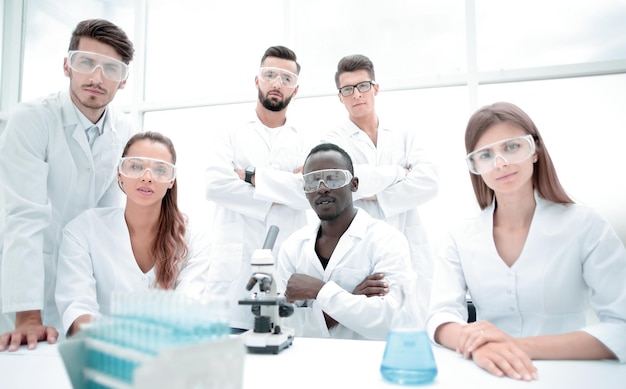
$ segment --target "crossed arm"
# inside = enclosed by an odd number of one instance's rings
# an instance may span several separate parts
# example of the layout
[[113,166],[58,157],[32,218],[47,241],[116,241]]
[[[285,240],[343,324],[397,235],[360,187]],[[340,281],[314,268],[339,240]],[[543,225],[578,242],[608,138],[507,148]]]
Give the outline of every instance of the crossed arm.
[[[320,289],[326,284],[322,280],[303,274],[295,273],[290,276],[285,292],[285,295],[291,303],[298,300],[316,299]],[[384,273],[375,273],[368,276],[359,284],[355,288],[352,293],[355,295],[366,295],[367,297],[378,296],[385,296],[389,291],[389,287],[387,283],[383,281]],[[339,323],[329,315],[324,312],[324,316],[328,330]]]

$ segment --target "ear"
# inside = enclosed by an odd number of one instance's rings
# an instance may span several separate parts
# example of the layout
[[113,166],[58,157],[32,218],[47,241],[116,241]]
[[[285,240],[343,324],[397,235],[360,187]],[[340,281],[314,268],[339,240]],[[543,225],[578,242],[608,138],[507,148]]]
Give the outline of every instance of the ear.
[[351,183],[351,188],[350,188],[352,192],[356,192],[358,189],[359,179],[357,177],[353,177]]
[[70,77],[70,69],[68,63],[68,59],[66,56],[64,59],[63,67],[64,71],[64,75],[67,77]]
[[299,89],[299,85],[295,87],[293,92],[291,96],[292,98],[296,96],[298,92]]
[[255,76],[255,83],[256,89],[259,89],[259,80],[258,76]]
[[171,181],[168,187],[168,189],[171,189],[173,187],[176,180],[172,180],[174,181]]
[[374,93],[375,97],[378,94],[379,90],[379,84],[377,83],[373,85]]
[[124,81],[121,81],[118,87],[118,90],[123,89],[124,89],[124,88],[126,84],[127,80],[122,80]]

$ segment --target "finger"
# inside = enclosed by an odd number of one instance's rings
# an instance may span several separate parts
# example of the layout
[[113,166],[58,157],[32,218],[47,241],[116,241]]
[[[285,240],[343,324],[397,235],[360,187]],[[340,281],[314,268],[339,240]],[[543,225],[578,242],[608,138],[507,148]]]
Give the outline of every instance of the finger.
[[474,342],[478,337],[482,336],[481,329],[474,325],[469,325],[462,328],[458,344],[458,352],[462,353],[466,358],[470,357],[469,349]]
[[[518,371],[515,366],[519,364],[519,358],[514,354],[509,352],[505,352],[494,361],[498,368],[500,370],[508,377],[518,380],[522,380],[524,376],[524,371]],[[526,374],[530,374],[527,371]]]
[[21,344],[22,338],[22,333],[19,331],[13,331],[11,334],[11,338],[9,347],[9,351],[17,351],[19,348]]
[[466,355],[465,354],[466,359],[472,352],[493,339],[490,339],[488,333],[484,331],[485,330],[479,328],[478,330],[478,334],[476,334],[473,338],[473,339],[465,351]]
[[[37,345],[37,344],[40,339],[45,333],[45,332],[41,332],[41,334],[39,330],[35,330],[27,332],[26,337],[27,348],[30,350],[36,349]],[[45,327],[44,330],[45,331]]]
[[481,363],[476,363],[488,372],[493,375],[498,377],[502,377],[506,374],[493,362],[494,361],[488,360]]
[[369,287],[368,287],[363,290],[363,294],[367,295],[368,297],[375,296],[383,296],[388,293],[389,289],[383,286],[371,286]]
[[47,342],[50,344],[55,344],[58,338],[58,331],[53,327],[46,327],[46,336]]
[[520,374],[523,380],[527,381],[531,381],[537,378],[537,370],[532,361],[530,357],[526,353],[516,348],[512,351],[513,357],[510,358],[511,364],[513,368],[516,372]]
[[7,348],[9,344],[11,338],[11,334],[12,333],[8,332],[1,335],[0,336],[0,351],[5,351]]

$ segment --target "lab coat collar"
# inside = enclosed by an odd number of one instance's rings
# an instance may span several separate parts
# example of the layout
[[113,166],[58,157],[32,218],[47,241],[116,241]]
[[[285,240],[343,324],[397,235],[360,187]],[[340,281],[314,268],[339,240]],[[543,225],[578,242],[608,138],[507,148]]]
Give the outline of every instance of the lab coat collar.
[[[61,104],[63,125],[67,133],[71,135],[82,148],[86,155],[93,155],[84,133],[84,129],[77,114],[77,109],[71,99],[69,89],[60,92],[59,96]],[[117,122],[114,110],[107,107],[101,121],[103,125],[100,131],[101,136],[97,139],[93,149],[95,154],[103,147],[108,149],[111,144],[118,145],[124,141],[119,139],[119,135],[114,125]]]

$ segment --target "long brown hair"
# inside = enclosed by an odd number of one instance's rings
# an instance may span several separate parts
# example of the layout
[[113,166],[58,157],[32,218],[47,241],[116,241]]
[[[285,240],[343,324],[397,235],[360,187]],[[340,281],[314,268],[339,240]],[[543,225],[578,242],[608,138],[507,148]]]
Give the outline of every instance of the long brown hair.
[[[157,234],[152,247],[152,253],[155,259],[156,275],[156,286],[165,289],[173,289],[179,272],[179,264],[186,259],[188,252],[188,247],[185,240],[186,228],[186,217],[179,209],[177,203],[177,181],[175,178],[172,188],[168,189],[162,200]],[[149,140],[155,143],[161,143],[167,147],[172,156],[172,163],[176,164],[176,153],[172,141],[167,137],[157,132],[145,132],[136,134],[128,140],[121,157],[125,157],[129,149],[136,141]]]
[[[466,151],[468,154],[473,151],[480,137],[495,124],[506,122],[521,128],[528,134],[533,136],[536,146],[537,161],[534,165],[533,178],[533,186],[541,197],[553,202],[566,204],[575,202],[567,194],[561,185],[554,166],[547,149],[537,128],[529,116],[522,110],[514,104],[505,102],[499,102],[482,107],[471,116],[466,127],[465,140]],[[471,180],[477,201],[481,209],[484,209],[493,202],[494,191],[485,184],[481,176],[470,173]]]

